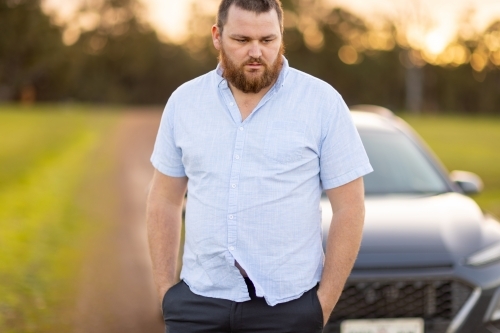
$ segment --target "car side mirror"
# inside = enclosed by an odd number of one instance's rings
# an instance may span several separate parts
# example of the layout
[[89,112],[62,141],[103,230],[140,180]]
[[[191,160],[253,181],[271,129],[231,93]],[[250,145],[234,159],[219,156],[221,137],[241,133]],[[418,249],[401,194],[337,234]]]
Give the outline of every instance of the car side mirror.
[[455,170],[450,173],[451,180],[459,186],[465,194],[476,194],[481,192],[483,188],[483,183],[480,177],[476,174],[471,172]]

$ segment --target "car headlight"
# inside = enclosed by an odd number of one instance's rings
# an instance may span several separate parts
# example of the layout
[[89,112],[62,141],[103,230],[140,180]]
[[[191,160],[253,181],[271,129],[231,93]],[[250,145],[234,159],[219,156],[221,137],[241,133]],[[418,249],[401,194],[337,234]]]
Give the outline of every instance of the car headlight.
[[481,250],[466,258],[465,263],[466,265],[475,266],[480,266],[495,262],[500,260],[500,242],[493,245],[485,248]]

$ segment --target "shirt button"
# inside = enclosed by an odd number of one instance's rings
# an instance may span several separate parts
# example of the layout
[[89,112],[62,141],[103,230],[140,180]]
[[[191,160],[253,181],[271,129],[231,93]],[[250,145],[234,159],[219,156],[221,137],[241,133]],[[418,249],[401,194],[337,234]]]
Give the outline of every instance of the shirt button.
[[233,251],[235,248],[232,246],[230,246],[229,249],[231,251]]
[[238,156],[237,154],[235,157],[236,160],[239,160],[240,158],[239,154]]
[[245,129],[242,127],[240,127],[239,130],[242,131]]
[[232,188],[236,188],[236,184],[232,184],[231,186]]
[[235,217],[233,215],[229,215],[229,219],[233,220],[232,219]]
[[232,106],[235,104],[231,102],[229,105]]

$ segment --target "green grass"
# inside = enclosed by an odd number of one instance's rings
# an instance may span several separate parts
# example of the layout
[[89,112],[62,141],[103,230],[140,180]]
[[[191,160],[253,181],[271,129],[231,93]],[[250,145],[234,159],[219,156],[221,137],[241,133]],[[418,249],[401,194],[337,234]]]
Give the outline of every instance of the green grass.
[[112,162],[108,154],[103,153],[102,143],[116,122],[117,115],[108,111],[91,112],[85,107],[46,106],[29,108],[16,106],[0,106],[0,192],[0,332],[8,333],[21,332],[70,332],[71,317],[77,285],[77,277],[85,250],[86,239],[99,228],[95,220],[103,217],[93,211],[92,205],[97,203],[96,198],[101,198],[99,187],[88,186],[109,169]]
[[473,197],[483,210],[491,213],[500,218],[500,117],[494,117],[450,116],[433,116],[429,115],[417,116],[404,115],[402,116],[424,139],[441,160],[449,171],[456,170],[461,170],[473,172],[479,175],[485,184],[483,192]]

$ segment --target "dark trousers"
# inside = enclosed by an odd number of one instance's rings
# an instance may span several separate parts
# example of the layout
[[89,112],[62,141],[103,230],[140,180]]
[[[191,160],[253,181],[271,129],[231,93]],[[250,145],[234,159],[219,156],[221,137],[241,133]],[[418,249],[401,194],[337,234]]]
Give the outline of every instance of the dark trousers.
[[254,286],[249,279],[245,277],[251,300],[244,302],[237,302],[221,299],[200,296],[192,293],[187,285],[182,281],[175,285],[165,294],[162,305],[164,319],[166,326],[166,333],[251,333],[257,332],[270,333],[321,333],[323,326],[323,314],[317,295],[317,286],[305,293],[298,299],[272,306],[267,305],[264,299],[256,296]]

